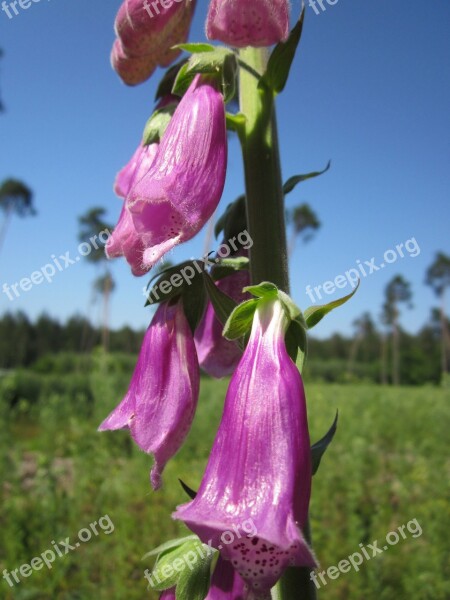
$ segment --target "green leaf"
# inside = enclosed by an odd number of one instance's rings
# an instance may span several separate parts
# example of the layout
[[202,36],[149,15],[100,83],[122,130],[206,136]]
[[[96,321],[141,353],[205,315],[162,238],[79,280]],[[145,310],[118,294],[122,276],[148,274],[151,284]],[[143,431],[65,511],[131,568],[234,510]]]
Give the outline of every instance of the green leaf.
[[324,170],[301,175],[297,175],[290,178],[286,181],[283,187],[283,191],[284,195],[286,195],[293,191],[298,184],[307,180],[313,178],[317,177],[323,174],[329,170],[331,166],[331,162],[330,160]]
[[198,53],[210,52],[215,50],[215,46],[210,44],[204,43],[187,43],[183,44],[179,44],[174,47],[193,54]]
[[291,321],[297,321],[299,325],[305,329],[307,328],[305,319],[301,310],[287,294],[280,290],[278,290],[278,298],[282,303],[285,310]]
[[216,315],[222,324],[225,324],[237,305],[235,301],[225,293],[218,289],[210,275],[204,271],[203,275],[205,287],[208,294]]
[[312,328],[320,322],[323,318],[325,316],[334,309],[346,303],[350,299],[352,298],[359,288],[360,282],[358,284],[352,293],[342,298],[329,303],[325,305],[317,306],[313,306],[307,309],[304,313],[305,320],[307,325],[308,329]]
[[305,6],[303,6],[300,18],[296,25],[285,42],[280,42],[274,49],[269,59],[266,72],[261,79],[258,85],[259,90],[267,87],[276,93],[280,93],[284,88],[287,82],[294,57],[301,38],[305,13]]
[[273,299],[278,298],[278,288],[273,283],[267,282],[261,282],[263,283],[253,286],[249,286],[243,289],[247,292],[258,298]]
[[[150,280],[147,289],[149,289],[152,282],[157,277],[159,278],[147,294],[147,301],[145,306],[148,306],[170,300],[182,294],[185,287],[190,285],[189,282],[199,275],[195,261],[187,261],[178,265],[171,267],[156,275]],[[194,275],[187,276],[187,269],[190,273],[194,272]]]
[[141,560],[144,560],[151,557],[156,556],[162,555],[173,549],[177,548],[183,544],[188,541],[194,540],[198,540],[198,537],[193,534],[192,535],[186,536],[182,538],[173,539],[166,542],[154,549],[144,555]]
[[251,329],[255,312],[259,303],[259,299],[251,299],[237,306],[231,314],[225,324],[223,334],[228,340],[235,340],[242,337]]
[[154,143],[159,143],[168,126],[178,104],[174,103],[154,112],[147,122],[143,134],[143,145],[148,145]]
[[205,558],[199,556],[192,569],[184,569],[180,576],[176,590],[176,596],[177,600],[204,600],[207,596],[210,585],[211,571],[211,564],[215,554],[208,549],[204,548]]
[[190,85],[195,77],[195,73],[188,72],[188,62],[185,62],[180,69],[173,84],[172,93],[179,96],[183,96],[188,89]]
[[337,429],[338,419],[338,411],[337,411],[335,419],[330,429],[325,436],[311,447],[312,467],[312,474],[315,475],[319,468],[321,461],[322,457],[333,439]]
[[224,64],[228,57],[234,57],[233,59],[236,63],[236,55],[228,48],[219,46],[215,47],[213,51],[204,52],[191,56],[187,64],[187,73],[202,74],[216,74],[221,73],[224,67]]
[[206,304],[206,292],[203,277],[197,272],[190,285],[184,285],[182,289],[182,297],[184,313],[191,329],[193,335],[203,315]]

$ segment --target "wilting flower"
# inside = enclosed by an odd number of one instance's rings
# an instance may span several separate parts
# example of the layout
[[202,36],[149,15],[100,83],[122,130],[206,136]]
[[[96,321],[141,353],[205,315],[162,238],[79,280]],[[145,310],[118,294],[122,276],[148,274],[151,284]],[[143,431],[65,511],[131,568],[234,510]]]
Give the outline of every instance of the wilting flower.
[[250,46],[257,47],[268,46],[286,40],[289,34],[289,0],[211,0],[207,17],[206,28],[207,38],[215,39],[232,46],[240,48]]
[[191,21],[195,7],[195,0],[175,0],[166,8],[162,3],[151,6],[149,0],[125,0],[119,10],[115,22],[115,28],[117,36],[111,55],[111,61],[114,68],[127,85],[135,85],[149,78],[157,66],[167,66],[177,58],[181,51],[171,48],[175,45],[185,42],[188,36]]
[[141,236],[146,249],[143,255],[143,268],[149,269],[166,253],[177,245],[194,237],[213,214],[220,200],[225,182],[227,155],[227,140],[224,103],[221,93],[206,79],[197,75],[177,108],[163,136],[152,166],[145,176],[133,186],[127,198],[127,202],[136,230]]
[[199,368],[192,334],[183,312],[181,300],[174,304],[165,303],[160,305],[146,333],[136,367],[127,393],[122,401],[100,426],[99,431],[129,428],[133,439],[143,451],[153,454],[155,460],[151,473],[151,481],[154,488],[159,488],[161,484],[161,474],[167,462],[180,448],[190,428],[197,405],[199,386]]
[[[208,302],[204,315],[195,332],[194,336],[200,367],[208,374],[213,377],[220,378],[227,376],[233,373],[242,355],[242,351],[236,342],[227,340],[222,334],[223,326],[216,314],[212,304]],[[249,270],[241,270],[222,279],[216,284],[219,290],[225,293],[239,304],[248,298],[248,294],[243,292],[243,288],[250,284]]]
[[[242,579],[233,568],[230,562],[225,560],[220,556],[212,577],[211,586],[205,600],[244,600],[244,589],[245,585]],[[160,600],[176,600],[175,589],[171,589],[164,592],[161,596]]]
[[229,386],[222,419],[199,491],[194,500],[178,508],[174,516],[182,521],[205,542],[211,540],[214,547],[219,548],[221,533],[231,530],[233,524],[252,519],[257,533],[251,538],[243,537],[224,547],[221,551],[248,585],[251,598],[270,598],[270,590],[288,565],[315,567],[315,561],[302,533],[307,517],[311,485],[311,459],[304,389],[299,371],[287,353],[284,340],[287,321],[282,304],[277,300],[261,303],[255,314],[250,340]]

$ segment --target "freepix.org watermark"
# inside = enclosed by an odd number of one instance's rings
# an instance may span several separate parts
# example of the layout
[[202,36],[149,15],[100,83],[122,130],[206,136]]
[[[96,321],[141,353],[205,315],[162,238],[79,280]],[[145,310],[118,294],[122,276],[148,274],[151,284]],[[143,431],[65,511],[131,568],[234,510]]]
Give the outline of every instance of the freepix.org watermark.
[[18,7],[22,10],[26,10],[30,8],[34,4],[40,2],[42,0],[15,0],[9,1],[3,0],[1,6],[2,11],[5,12],[6,16],[11,19],[20,14],[20,10],[16,7]]
[[[159,15],[166,10],[170,9],[174,3],[186,2],[186,0],[144,0],[143,6],[150,18],[152,18]],[[193,0],[187,0],[190,2]]]
[[338,289],[344,289],[348,284],[354,289],[362,277],[365,278],[379,271],[405,257],[414,258],[420,255],[421,250],[415,236],[402,243],[396,245],[395,249],[389,249],[384,252],[382,263],[376,264],[376,258],[373,257],[369,260],[362,261],[358,259],[356,263],[357,268],[353,267],[348,270],[342,275],[337,275],[334,280],[327,281],[320,285],[315,286],[307,285],[305,292],[313,303],[324,298],[322,294],[332,295]]
[[227,258],[241,249],[248,250],[253,246],[253,241],[247,230],[245,230],[236,236],[230,239],[219,247],[217,251],[217,258],[210,258],[209,255],[204,257],[201,261],[194,260],[191,265],[186,266],[178,272],[173,273],[170,279],[162,281],[151,289],[151,294],[146,285],[143,289],[143,295],[150,304],[160,301],[160,293],[164,296],[172,292],[173,289],[181,287],[184,283],[191,285],[197,274],[201,274],[205,268],[211,267],[218,263],[221,259]]
[[[330,580],[335,580],[339,578],[341,574],[345,574],[354,569],[357,573],[364,561],[368,561],[382,554],[392,546],[398,544],[401,539],[405,540],[410,533],[413,539],[422,536],[422,529],[417,519],[413,519],[406,524],[400,526],[395,530],[388,533],[385,539],[386,543],[382,542],[383,546],[379,547],[379,543],[376,539],[372,544],[358,544],[362,552],[355,552],[339,562],[337,566],[331,566],[326,570],[320,572],[310,571],[310,578],[314,583],[317,589],[328,584],[326,577]],[[406,528],[408,533],[405,533]]]
[[[192,572],[199,559],[203,560],[217,551],[212,545],[212,540],[209,540],[207,544],[199,544],[196,549],[187,551],[183,556],[175,558],[171,564],[166,564],[161,570],[162,579],[148,569],[144,570],[144,577],[152,587],[159,585],[166,579],[173,576],[176,573],[181,573],[187,566]],[[255,537],[258,533],[255,525],[251,518],[245,521],[240,525],[232,525],[231,529],[223,532],[220,539],[222,543],[217,547],[218,551],[222,550],[224,546],[232,544],[236,539],[240,539],[244,537],[251,538]]]
[[39,571],[45,566],[50,570],[53,566],[52,564],[57,557],[61,558],[80,547],[81,543],[85,543],[91,540],[93,535],[98,536],[100,533],[97,527],[98,526],[102,532],[108,535],[114,531],[115,527],[110,517],[106,514],[97,521],[92,522],[88,527],[80,529],[78,533],[78,540],[72,545],[69,537],[56,543],[56,541],[51,541],[52,549],[47,549],[38,556],[31,559],[30,564],[26,563],[8,573],[6,569],[3,570],[3,577],[11,587],[22,582],[19,575],[24,578],[30,577],[34,571]]
[[43,266],[38,270],[31,273],[29,277],[25,277],[12,284],[3,283],[2,287],[2,291],[8,298],[11,302],[20,297],[22,292],[29,292],[35,285],[39,285],[44,282],[51,283],[57,274],[66,270],[71,266],[78,263],[82,258],[90,255],[93,249],[97,250],[105,245],[111,234],[110,230],[106,229],[92,237],[86,242],[82,242],[78,247],[78,254],[75,258],[71,258],[69,250],[58,257],[52,253],[50,262]]

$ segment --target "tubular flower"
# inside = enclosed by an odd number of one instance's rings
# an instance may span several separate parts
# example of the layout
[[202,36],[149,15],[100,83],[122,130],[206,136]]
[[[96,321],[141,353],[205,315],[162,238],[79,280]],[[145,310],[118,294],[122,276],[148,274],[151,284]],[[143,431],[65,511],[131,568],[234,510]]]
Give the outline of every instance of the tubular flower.
[[202,541],[211,540],[214,547],[219,548],[221,532],[230,530],[231,524],[252,519],[257,533],[251,538],[241,538],[224,547],[221,552],[245,581],[251,598],[270,598],[270,590],[288,565],[315,567],[315,561],[302,533],[307,517],[311,486],[311,459],[305,397],[302,380],[298,370],[286,351],[284,336],[288,322],[281,303],[276,299],[260,304],[255,314],[250,340],[229,386],[222,419],[199,491],[194,500],[177,508],[174,517],[183,521]]
[[[117,224],[105,247],[106,254],[108,258],[115,258],[124,256],[131,267],[133,274],[137,276],[143,275],[149,270],[142,267],[142,259],[145,248],[141,239],[136,230],[130,213],[128,209],[127,201],[125,201]],[[138,181],[149,169],[152,164],[157,152],[158,144],[152,144],[148,146],[139,146],[129,163],[121,170],[117,176],[114,188],[116,194],[125,199],[134,183]]]
[[290,12],[288,0],[211,0],[206,23],[207,38],[218,40],[228,45],[241,48],[249,46],[258,47],[269,46],[286,40],[289,34],[289,16]]
[[115,23],[116,38],[111,55],[111,61],[114,68],[126,84],[135,85],[144,81],[149,78],[158,65],[163,67],[167,66],[177,58],[181,51],[172,49],[174,45],[182,43],[187,40],[196,0],[175,0],[163,3],[152,3],[148,0],[125,0],[118,11]]
[[151,483],[155,490],[161,486],[161,474],[167,462],[180,448],[190,428],[197,405],[199,388],[199,368],[192,334],[183,312],[181,301],[173,305],[166,303],[160,305],[146,333],[136,367],[127,393],[122,401],[99,427],[100,431],[129,428],[133,439],[143,451],[154,455],[155,461],[151,473]]
[[[211,586],[205,600],[244,600],[244,589],[245,585],[242,579],[234,570],[230,562],[225,560],[220,556],[218,561],[211,580]],[[160,600],[176,600],[176,595],[175,588],[166,591],[161,595]]]
[[205,79],[197,75],[177,108],[163,136],[151,169],[132,188],[127,198],[127,202],[136,230],[142,238],[146,249],[143,255],[143,267],[148,270],[166,253],[177,245],[194,237],[213,214],[221,198],[225,181],[227,157],[227,139],[223,96]]
[[[242,356],[242,352],[237,343],[226,339],[222,334],[223,326],[217,317],[211,302],[208,302],[205,313],[196,331],[194,336],[200,367],[209,375],[216,378],[221,378],[232,374]],[[218,288],[229,296],[239,304],[248,298],[248,294],[242,292],[243,288],[250,284],[249,270],[241,270],[222,279],[216,284]]]

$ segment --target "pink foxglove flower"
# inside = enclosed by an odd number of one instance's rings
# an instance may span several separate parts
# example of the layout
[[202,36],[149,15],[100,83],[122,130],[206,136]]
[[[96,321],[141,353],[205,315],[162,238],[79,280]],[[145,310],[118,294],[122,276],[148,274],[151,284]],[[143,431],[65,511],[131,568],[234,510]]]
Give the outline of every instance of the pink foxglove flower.
[[[124,256],[131,267],[133,274],[137,276],[142,276],[149,270],[142,267],[142,259],[145,248],[140,236],[136,231],[131,215],[128,209],[127,201],[125,200],[118,222],[106,245],[105,250],[108,258],[115,258]],[[117,176],[114,188],[116,193],[123,198],[126,198],[133,184],[141,178],[148,171],[152,164],[157,152],[158,144],[152,144],[147,146],[140,145],[127,165],[121,170]]]
[[133,439],[143,451],[153,454],[155,461],[151,473],[151,481],[155,490],[161,486],[161,474],[167,462],[180,448],[190,428],[197,405],[199,389],[199,372],[198,361],[192,334],[182,308],[182,304],[179,300],[175,305],[164,303],[159,306],[146,333],[136,367],[127,393],[122,401],[99,427],[100,431],[129,428]]
[[125,0],[118,12],[115,23],[117,38],[112,50],[111,61],[114,68],[126,84],[135,85],[144,81],[149,78],[158,65],[163,67],[167,66],[177,58],[181,51],[172,49],[174,45],[182,43],[187,40],[196,0],[178,0],[167,3],[153,3],[148,0]]
[[[222,334],[223,326],[216,314],[211,302],[208,302],[204,315],[195,332],[195,341],[200,367],[209,375],[218,379],[232,374],[240,360],[242,356],[242,352],[237,343],[226,339]],[[248,298],[248,294],[243,292],[243,288],[250,285],[250,276],[248,270],[241,270],[222,279],[216,284],[219,290],[225,293],[239,304]]]
[[286,352],[284,337],[288,322],[281,303],[277,300],[265,302],[256,310],[250,340],[228,388],[223,416],[200,488],[194,500],[178,508],[174,516],[182,521],[205,542],[211,539],[213,547],[220,548],[222,531],[231,531],[232,525],[252,518],[257,533],[254,537],[237,539],[233,543],[223,546],[222,555],[229,560],[248,586],[251,598],[270,599],[270,590],[288,565],[315,567],[315,560],[302,534],[307,517],[311,486],[311,458],[304,389],[299,371]]
[[269,46],[286,40],[289,34],[289,18],[290,12],[288,0],[211,0],[206,25],[207,38],[218,40],[231,46],[240,48],[249,46],[258,47]]
[[140,234],[146,248],[143,257],[143,266],[148,270],[160,260],[166,253],[177,245],[194,237],[213,214],[221,198],[225,181],[227,158],[227,140],[224,101],[221,93],[206,79],[197,75],[177,108],[162,138],[153,164],[145,176],[133,186],[127,198],[127,202],[136,230]]

